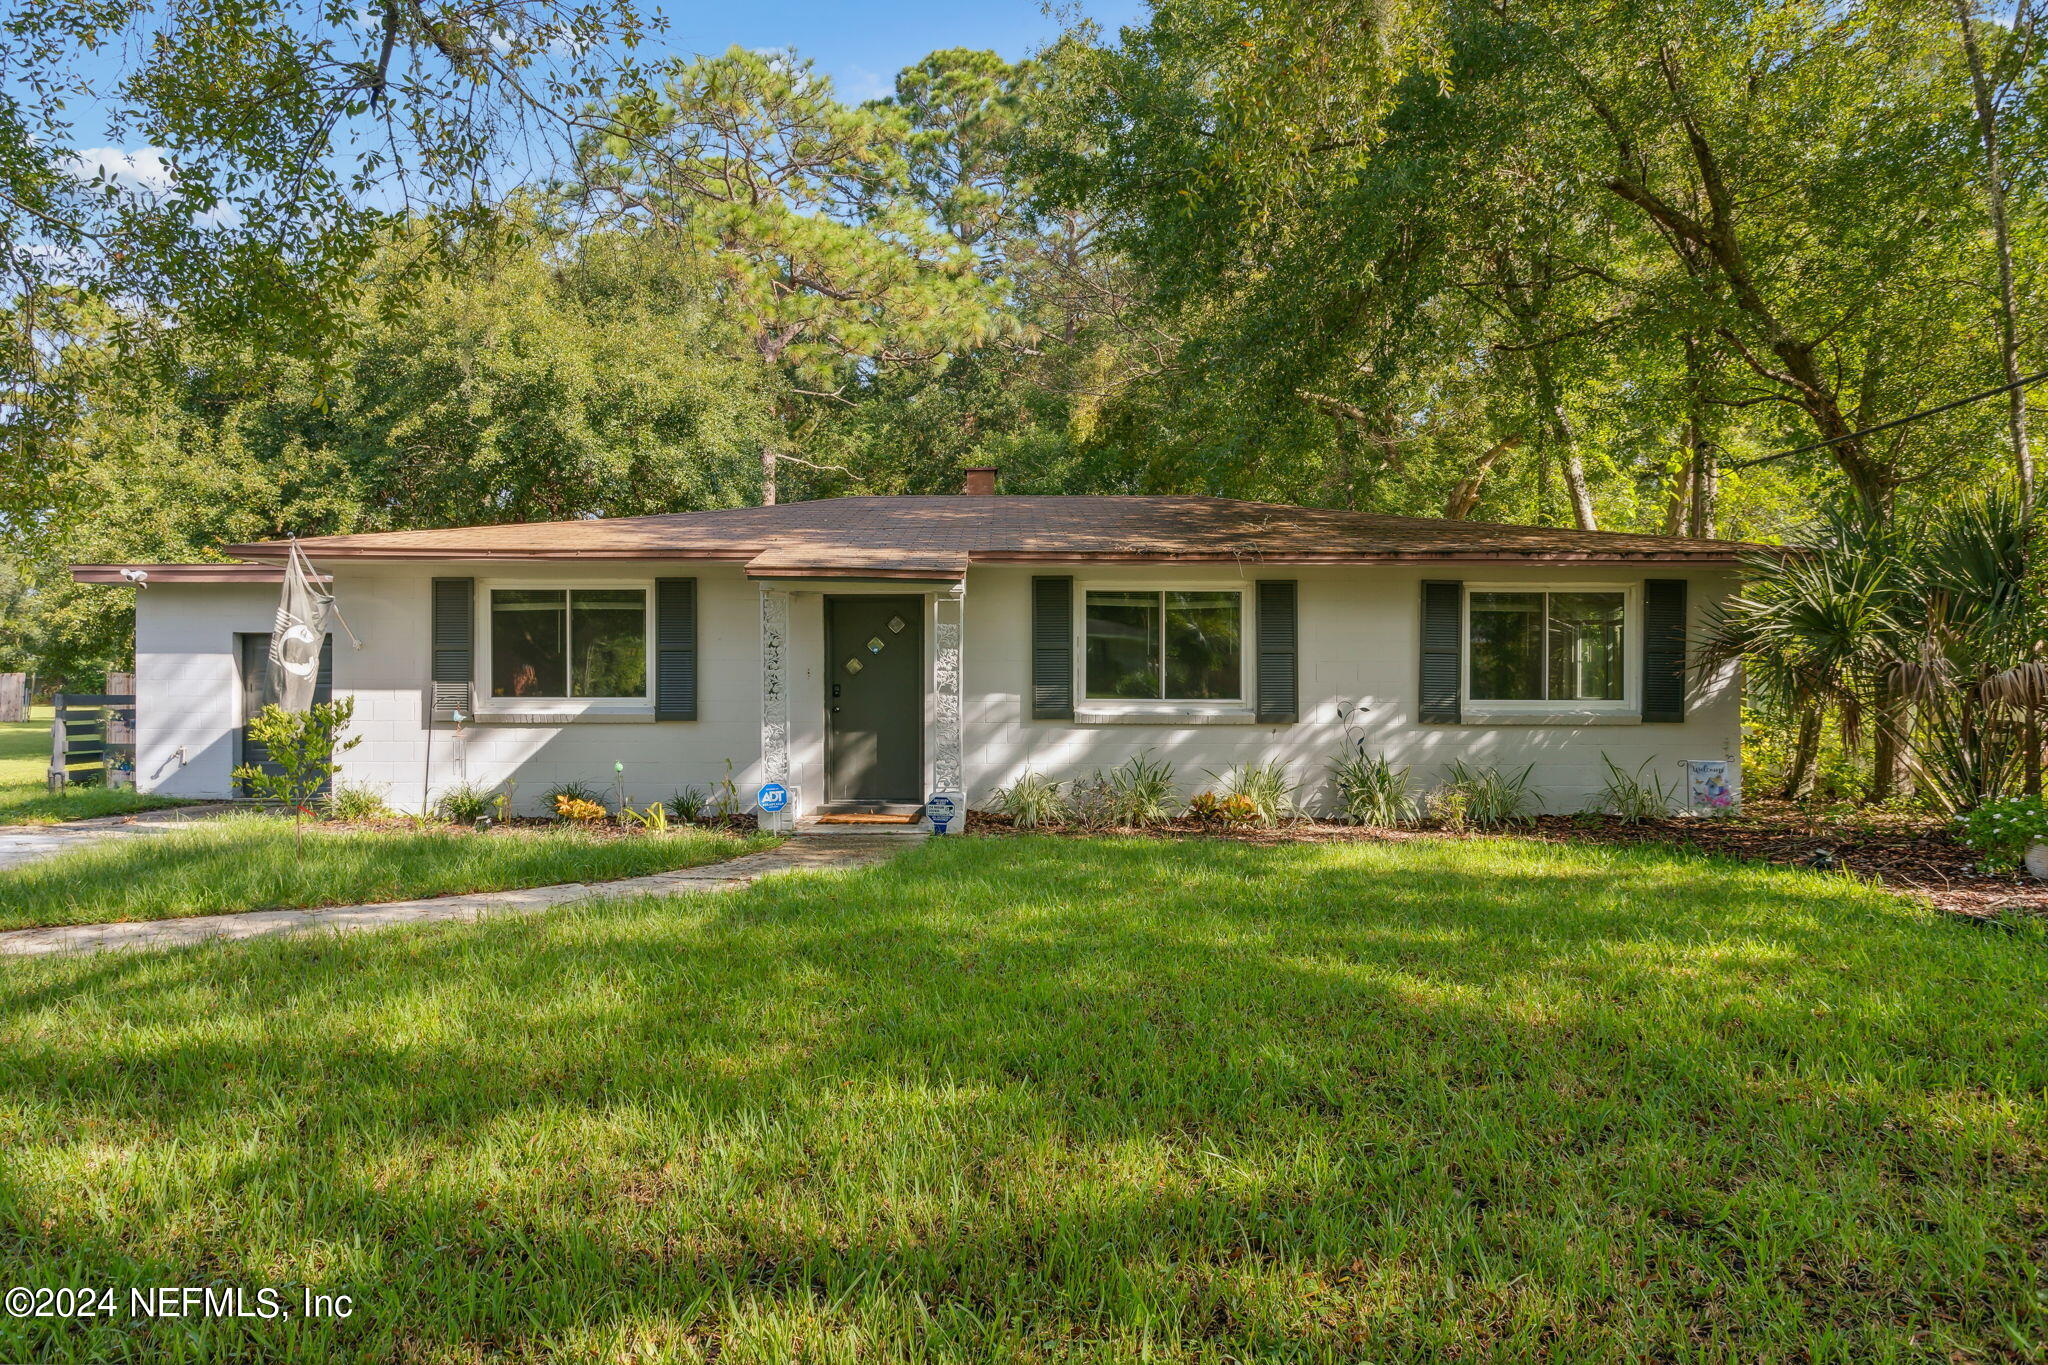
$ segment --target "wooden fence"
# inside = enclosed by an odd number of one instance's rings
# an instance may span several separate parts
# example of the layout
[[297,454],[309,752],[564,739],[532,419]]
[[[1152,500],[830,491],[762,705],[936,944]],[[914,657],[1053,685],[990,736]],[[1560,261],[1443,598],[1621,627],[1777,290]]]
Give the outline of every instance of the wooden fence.
[[29,719],[27,681],[25,673],[0,673],[0,723],[25,721]]
[[135,698],[133,694],[60,694],[55,695],[49,784],[53,792],[77,784],[123,787],[133,786],[133,733]]

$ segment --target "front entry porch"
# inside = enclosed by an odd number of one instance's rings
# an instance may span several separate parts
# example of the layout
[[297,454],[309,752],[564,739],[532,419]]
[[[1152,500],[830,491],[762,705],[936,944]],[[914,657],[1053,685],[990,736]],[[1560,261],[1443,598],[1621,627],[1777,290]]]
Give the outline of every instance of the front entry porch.
[[789,829],[836,817],[896,828],[930,828],[924,811],[929,796],[944,792],[963,810],[961,659],[964,640],[964,580],[817,578],[760,581],[762,693],[762,782],[781,784],[790,794],[784,810],[759,815],[764,828]]

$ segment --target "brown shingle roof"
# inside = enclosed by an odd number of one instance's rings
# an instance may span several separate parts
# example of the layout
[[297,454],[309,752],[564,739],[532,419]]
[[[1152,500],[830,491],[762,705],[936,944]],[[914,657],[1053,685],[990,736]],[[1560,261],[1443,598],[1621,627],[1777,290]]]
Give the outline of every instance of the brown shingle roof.
[[[1562,560],[1732,563],[1747,546],[1734,542],[1406,517],[1191,496],[951,496],[856,497],[664,515],[317,537],[300,542],[315,559],[683,559],[746,563],[762,577],[819,574],[957,579],[968,563],[1180,559],[1304,563],[1391,560]],[[231,546],[228,552],[256,561],[284,556],[285,541]]]

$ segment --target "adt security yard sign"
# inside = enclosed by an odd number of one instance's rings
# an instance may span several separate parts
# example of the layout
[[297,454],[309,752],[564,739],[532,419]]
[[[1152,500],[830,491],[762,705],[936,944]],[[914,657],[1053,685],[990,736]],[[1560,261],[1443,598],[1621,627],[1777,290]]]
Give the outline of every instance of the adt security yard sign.
[[780,812],[786,808],[789,798],[789,793],[783,785],[778,783],[769,783],[760,787],[757,799],[758,808],[763,812],[772,814]]
[[926,802],[926,815],[932,825],[934,833],[938,835],[946,834],[949,826],[957,816],[958,808],[952,797],[943,793],[935,793]]

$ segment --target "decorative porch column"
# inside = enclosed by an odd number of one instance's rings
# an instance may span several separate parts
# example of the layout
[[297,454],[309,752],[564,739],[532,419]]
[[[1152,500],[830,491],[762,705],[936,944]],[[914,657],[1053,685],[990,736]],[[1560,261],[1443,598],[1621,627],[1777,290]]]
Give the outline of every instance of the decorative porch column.
[[789,617],[789,592],[763,587],[760,592],[761,628],[762,708],[761,759],[763,782],[787,783],[790,775],[790,719],[788,685]]
[[933,762],[933,775],[936,791],[954,796],[964,818],[966,796],[964,783],[962,689],[965,581],[955,585],[949,594],[935,598],[935,673],[936,729]]

